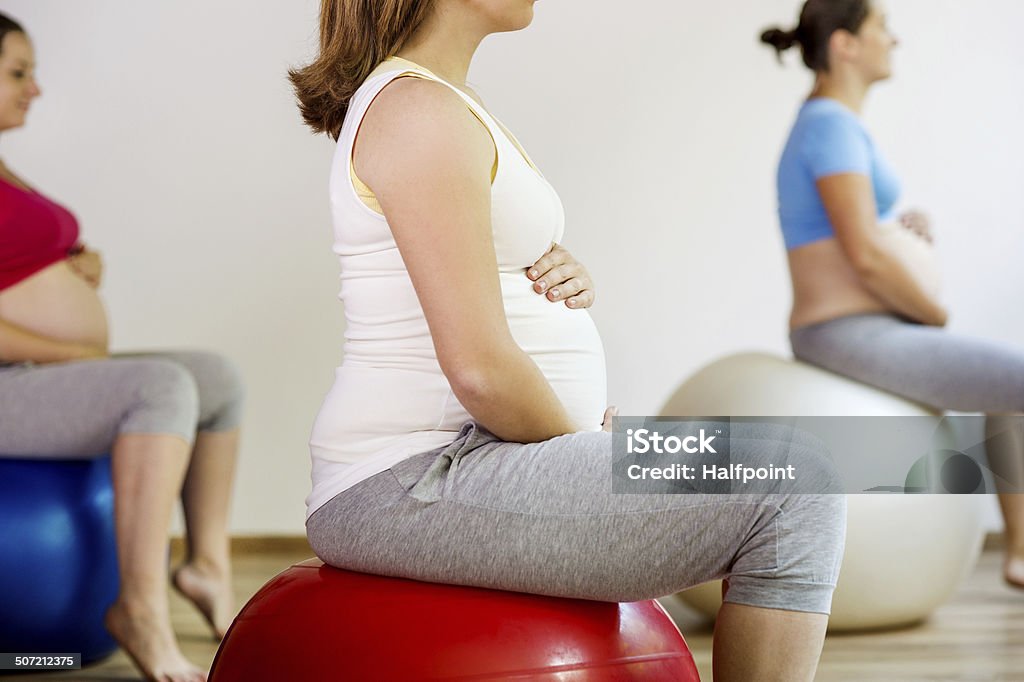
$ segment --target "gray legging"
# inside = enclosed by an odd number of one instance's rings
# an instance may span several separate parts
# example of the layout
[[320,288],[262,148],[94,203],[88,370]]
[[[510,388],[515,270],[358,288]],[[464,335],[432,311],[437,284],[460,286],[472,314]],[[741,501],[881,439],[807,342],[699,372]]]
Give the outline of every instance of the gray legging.
[[985,442],[986,454],[1000,492],[1024,491],[1024,422],[1019,417],[1001,416],[1024,413],[1024,351],[1006,345],[954,334],[940,328],[915,324],[888,314],[863,314],[849,316],[796,329],[790,336],[794,355],[799,359],[861,382],[942,410],[986,413]]
[[[840,494],[616,494],[612,492],[612,435],[607,433],[577,433],[534,444],[506,443],[470,422],[450,446],[412,457],[344,491],[314,512],[307,522],[307,535],[314,550],[325,563],[350,570],[428,581],[605,601],[633,601],[661,596],[728,575],[726,601],[772,609],[828,613],[842,557],[845,532],[845,497]],[[839,489],[832,467],[812,464],[824,462],[821,443],[780,424],[733,425],[731,457],[755,467],[782,458],[804,462],[805,483],[819,490]]]
[[1024,351],[1009,346],[954,334],[940,328],[915,324],[887,314],[863,314],[849,316],[796,329],[790,335],[793,352],[798,359],[864,383],[939,409],[993,414],[1024,413]]
[[239,426],[244,393],[239,373],[232,364],[217,354],[197,352],[116,355],[107,359],[39,365],[28,363],[0,367],[0,456],[55,458],[87,458],[109,453],[116,437],[122,433],[171,434],[192,442],[197,431],[226,431]]

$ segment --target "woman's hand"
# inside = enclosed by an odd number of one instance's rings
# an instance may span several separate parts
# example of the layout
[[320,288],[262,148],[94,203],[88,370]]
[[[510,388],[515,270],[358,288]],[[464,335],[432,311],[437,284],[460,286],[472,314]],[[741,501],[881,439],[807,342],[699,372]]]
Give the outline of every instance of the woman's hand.
[[89,284],[93,289],[98,289],[102,280],[103,265],[100,253],[83,248],[82,250],[68,257],[68,263],[72,270]]
[[901,215],[899,220],[902,226],[923,239],[930,244],[934,243],[934,237],[931,229],[930,220],[927,215],[919,211],[910,211]]
[[553,243],[549,251],[528,270],[527,275],[534,282],[533,289],[539,294],[545,294],[550,301],[555,302],[564,300],[567,307],[575,309],[588,308],[593,305],[595,298],[592,281],[588,272],[566,249],[557,243]]
[[602,430],[605,432],[612,432],[613,428],[613,418],[618,416],[618,408],[614,406],[606,408],[602,425]]

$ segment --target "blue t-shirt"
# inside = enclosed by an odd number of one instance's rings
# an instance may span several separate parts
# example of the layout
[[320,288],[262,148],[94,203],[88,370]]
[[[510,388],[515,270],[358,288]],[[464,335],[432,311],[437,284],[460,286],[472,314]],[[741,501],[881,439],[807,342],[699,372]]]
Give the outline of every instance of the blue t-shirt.
[[856,114],[838,101],[827,98],[809,99],[801,108],[780,161],[777,180],[780,221],[787,249],[791,250],[807,244],[834,236],[833,229],[815,183],[820,178],[837,174],[854,173],[866,175],[872,180],[879,221],[889,220],[900,195],[900,183],[892,168],[880,155],[872,139]]

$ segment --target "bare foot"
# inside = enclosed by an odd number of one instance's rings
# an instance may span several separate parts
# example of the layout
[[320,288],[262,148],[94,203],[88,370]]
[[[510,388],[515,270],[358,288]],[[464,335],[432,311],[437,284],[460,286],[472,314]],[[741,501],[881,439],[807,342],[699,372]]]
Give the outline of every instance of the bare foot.
[[193,602],[209,623],[217,639],[222,640],[235,615],[234,602],[230,579],[230,571],[219,570],[197,563],[187,563],[180,566],[173,574],[173,585],[186,598]]
[[1004,579],[1010,586],[1020,589],[1024,589],[1024,552],[1008,552],[1004,561]]
[[140,606],[130,606],[118,601],[109,608],[105,616],[105,623],[108,630],[147,679],[153,682],[206,682],[206,674],[187,660],[178,647],[170,627],[169,618],[166,614],[160,616],[155,610]]

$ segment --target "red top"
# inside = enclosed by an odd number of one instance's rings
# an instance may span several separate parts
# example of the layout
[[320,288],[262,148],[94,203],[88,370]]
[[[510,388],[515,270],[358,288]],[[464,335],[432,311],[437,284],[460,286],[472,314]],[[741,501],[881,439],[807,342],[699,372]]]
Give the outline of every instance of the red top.
[[53,263],[66,259],[78,240],[79,228],[75,217],[66,209],[34,191],[26,190],[0,179],[0,291],[25,279]]

